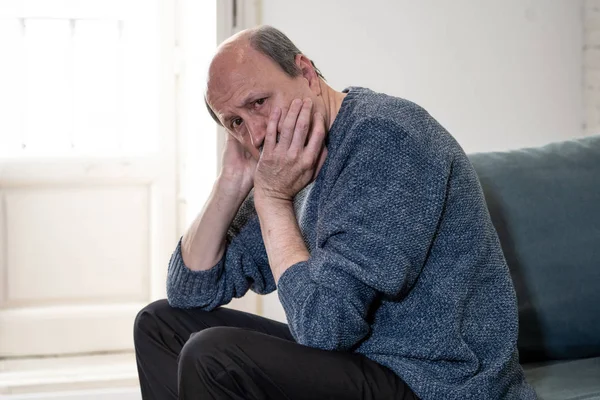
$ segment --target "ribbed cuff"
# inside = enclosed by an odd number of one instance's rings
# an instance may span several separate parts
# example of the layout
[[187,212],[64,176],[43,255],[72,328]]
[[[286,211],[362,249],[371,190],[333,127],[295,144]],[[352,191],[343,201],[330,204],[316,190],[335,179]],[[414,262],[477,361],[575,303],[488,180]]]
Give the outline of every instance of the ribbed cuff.
[[184,308],[203,307],[209,305],[214,299],[217,293],[218,287],[218,281],[223,271],[223,259],[210,269],[201,271],[191,271],[185,264],[182,258],[181,249],[181,238],[171,258],[168,269],[167,288],[168,301],[173,307]]
[[308,264],[305,260],[295,264],[288,268],[281,276],[277,285],[278,296],[290,323],[298,311],[300,311],[307,295],[312,292],[310,291],[312,282],[308,274]]

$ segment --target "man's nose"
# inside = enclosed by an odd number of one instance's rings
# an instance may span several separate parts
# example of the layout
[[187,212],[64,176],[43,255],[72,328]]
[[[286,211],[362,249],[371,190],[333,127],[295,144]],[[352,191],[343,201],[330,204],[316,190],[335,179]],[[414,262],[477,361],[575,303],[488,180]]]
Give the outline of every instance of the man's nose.
[[263,144],[264,138],[266,134],[266,122],[261,118],[254,118],[248,121],[247,126],[248,131],[253,147],[258,148]]

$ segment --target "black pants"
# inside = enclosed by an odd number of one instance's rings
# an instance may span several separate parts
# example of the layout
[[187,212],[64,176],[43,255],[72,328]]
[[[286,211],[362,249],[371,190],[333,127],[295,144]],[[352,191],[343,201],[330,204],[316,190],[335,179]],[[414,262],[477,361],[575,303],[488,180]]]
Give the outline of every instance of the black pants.
[[389,369],[378,364],[359,354],[320,350],[301,345],[294,341],[287,325],[255,315],[221,307],[209,313],[198,309],[184,310],[171,308],[164,299],[148,305],[138,315],[135,322],[134,335],[138,370],[143,399],[295,399],[320,400],[335,399],[417,399],[403,381]]

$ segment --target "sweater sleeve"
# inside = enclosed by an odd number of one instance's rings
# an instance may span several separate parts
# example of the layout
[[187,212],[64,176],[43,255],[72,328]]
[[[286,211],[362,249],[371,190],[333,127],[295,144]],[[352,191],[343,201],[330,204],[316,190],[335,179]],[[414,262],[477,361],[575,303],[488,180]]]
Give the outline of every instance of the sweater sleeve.
[[192,271],[184,264],[181,253],[181,239],[179,242],[169,262],[167,281],[167,298],[171,306],[181,308],[199,308],[210,310],[228,303],[234,298],[242,297],[250,289],[259,294],[268,294],[276,289],[274,279],[268,263],[268,259],[262,238],[258,217],[254,208],[252,196],[249,196],[242,205],[230,227],[227,234],[227,248],[221,260],[214,266],[208,270],[202,271]]
[[370,310],[380,300],[401,301],[415,281],[424,263],[434,237],[443,206],[449,169],[445,160],[437,156],[444,150],[436,149],[435,128],[424,126],[414,133],[389,121],[370,119],[357,124],[337,151],[339,159],[330,164],[328,173],[339,174],[320,209],[316,246],[307,261],[295,264],[283,273],[278,283],[278,294],[287,316],[291,331],[298,342],[308,346],[329,350],[352,350],[370,334]]

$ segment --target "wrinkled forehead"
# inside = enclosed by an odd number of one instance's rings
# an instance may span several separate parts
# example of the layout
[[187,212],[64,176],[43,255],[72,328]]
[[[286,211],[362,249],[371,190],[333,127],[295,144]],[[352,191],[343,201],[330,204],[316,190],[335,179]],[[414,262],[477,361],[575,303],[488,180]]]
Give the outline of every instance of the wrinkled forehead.
[[235,53],[231,53],[224,54],[219,54],[213,59],[209,71],[206,89],[206,100],[216,113],[222,107],[230,105],[233,102],[246,91],[257,85],[264,73],[267,66],[261,58],[247,52],[243,54]]

